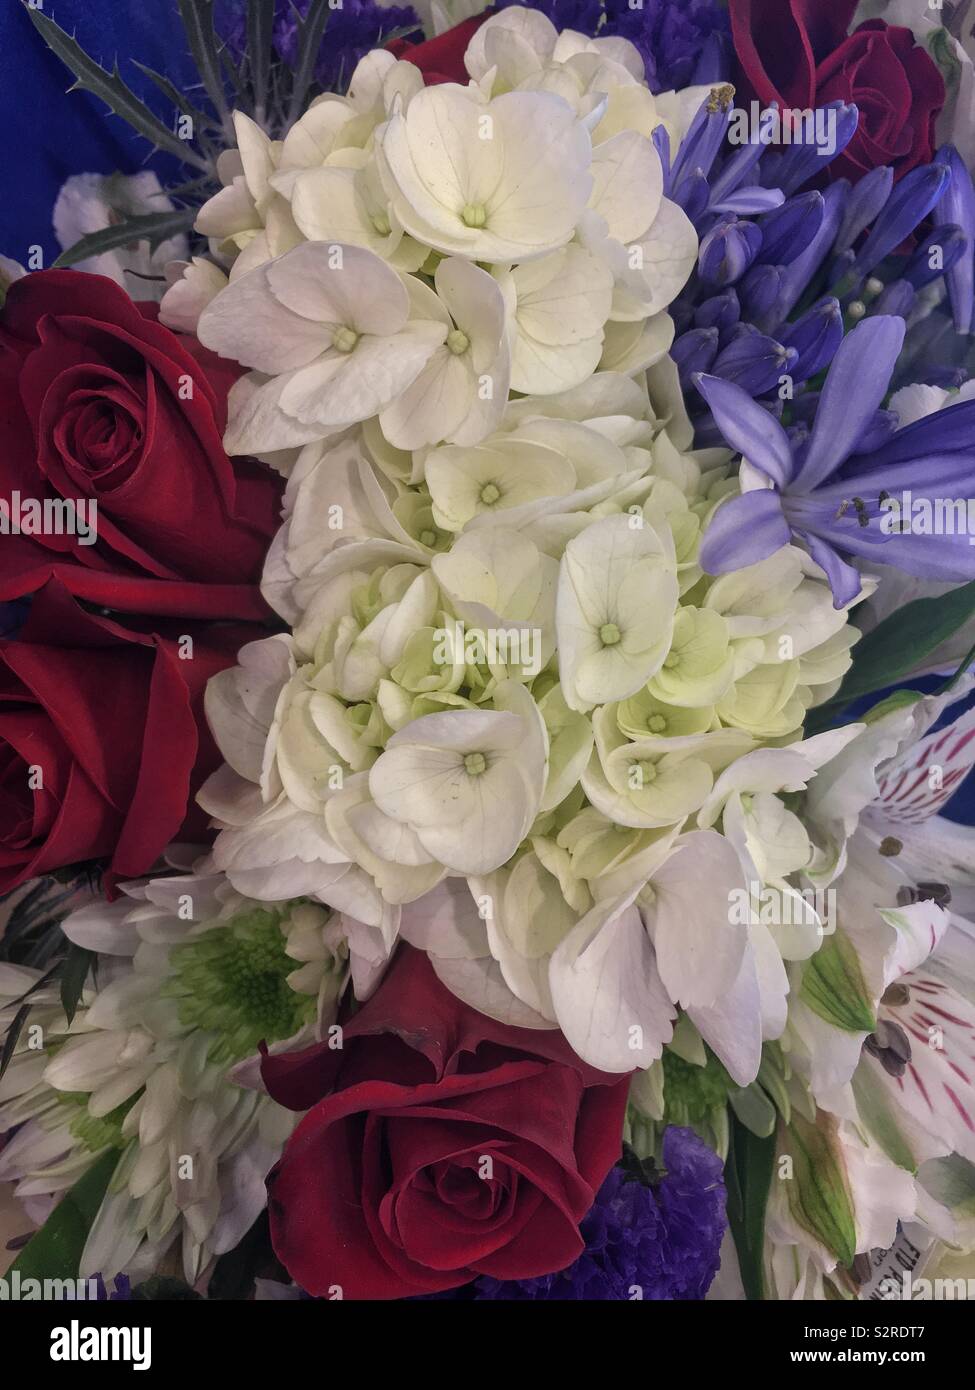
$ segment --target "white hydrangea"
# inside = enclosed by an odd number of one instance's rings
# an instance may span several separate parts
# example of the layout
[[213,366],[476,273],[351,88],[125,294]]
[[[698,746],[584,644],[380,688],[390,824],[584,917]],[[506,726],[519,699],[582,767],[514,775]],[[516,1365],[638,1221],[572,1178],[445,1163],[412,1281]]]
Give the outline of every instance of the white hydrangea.
[[264,592],[293,630],[246,647],[240,665],[211,681],[207,714],[228,764],[201,796],[220,828],[214,859],[242,892],[272,902],[302,893],[354,916],[389,952],[399,933],[427,948],[449,986],[480,1007],[541,1026],[559,1025],[587,1061],[621,1072],[654,1062],[683,1009],[741,1085],[756,1075],[763,1039],[782,1033],[788,981],[783,960],[802,958],[808,944],[731,914],[728,905],[758,883],[790,894],[815,852],[782,796],[804,785],[843,743],[833,736],[801,744],[805,711],[834,690],[848,663],[853,634],[819,570],[795,547],[730,576],[706,577],[696,562],[700,535],[718,501],[738,486],[721,451],[681,452],[654,415],[646,389],[621,374],[596,373],[578,390],[510,402],[490,437],[476,444],[391,451],[373,421],[301,451],[288,481],[285,522],[268,559]]
[[418,69],[379,50],[362,58],[346,96],[321,95],[280,141],[272,141],[247,115],[234,115],[238,149],[221,157],[222,189],[200,211],[196,229],[209,237],[214,261],[187,265],[166,294],[162,317],[174,326],[195,328],[203,344],[251,369],[231,394],[227,450],[271,456],[328,438],[350,425],[378,416],[380,430],[393,449],[476,444],[496,432],[511,390],[533,395],[558,394],[581,386],[599,366],[636,372],[661,361],[674,335],[666,307],[685,284],[697,256],[697,234],[680,208],[663,196],[664,175],[651,132],[661,124],[677,139],[672,115],[647,91],[640,55],[629,41],[562,34],[540,13],[512,8],[490,17],[473,36],[466,59],[471,81],[424,87]]

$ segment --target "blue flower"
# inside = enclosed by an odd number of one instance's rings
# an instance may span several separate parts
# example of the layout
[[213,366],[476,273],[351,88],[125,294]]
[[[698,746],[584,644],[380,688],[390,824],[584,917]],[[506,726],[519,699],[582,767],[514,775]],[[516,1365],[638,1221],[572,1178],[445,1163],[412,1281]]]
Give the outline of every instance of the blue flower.
[[726,1198],[721,1162],[690,1128],[669,1127],[663,1139],[664,1178],[652,1187],[634,1179],[618,1166],[610,1172],[580,1229],[587,1245],[583,1254],[564,1271],[535,1279],[502,1282],[484,1276],[475,1283],[476,1300],[701,1300],[718,1269],[720,1244],[726,1227]]
[[837,609],[851,603],[861,590],[860,574],[843,556],[852,555],[895,566],[915,576],[957,583],[975,578],[975,552],[966,533],[935,535],[900,529],[895,520],[896,498],[906,493],[931,502],[968,496],[975,478],[972,460],[975,402],[963,402],[935,413],[891,434],[879,411],[904,340],[905,324],[899,317],[879,315],[862,322],[845,337],[834,358],[819,396],[811,429],[802,424],[789,432],[742,388],[712,375],[696,378],[724,440],[745,458],[757,485],[720,505],[703,537],[699,562],[708,574],[723,574],[756,563],[796,538],[828,575]]
[[[422,37],[422,26],[416,11],[409,5],[385,6],[374,0],[343,0],[342,5],[330,11],[314,75],[317,82],[324,90],[344,92],[358,62],[370,50],[383,47],[394,36]],[[294,66],[297,60],[300,24],[310,5],[310,0],[276,0],[273,40],[275,50],[288,65]],[[240,0],[224,0],[217,12],[217,24],[231,51],[238,59],[246,48],[246,5]]]

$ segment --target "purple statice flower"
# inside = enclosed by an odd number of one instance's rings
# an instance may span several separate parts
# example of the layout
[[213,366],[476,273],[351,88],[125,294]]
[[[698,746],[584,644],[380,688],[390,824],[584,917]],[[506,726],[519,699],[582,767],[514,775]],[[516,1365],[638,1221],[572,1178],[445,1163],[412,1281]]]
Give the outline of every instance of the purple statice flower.
[[975,435],[975,402],[963,402],[934,413],[892,433],[881,409],[904,340],[905,324],[898,316],[877,315],[858,324],[840,344],[816,403],[811,429],[804,421],[788,431],[741,387],[709,374],[695,379],[726,442],[747,460],[742,479],[748,490],[719,506],[701,541],[700,564],[707,574],[723,574],[759,562],[796,538],[827,574],[837,609],[851,603],[860,591],[861,577],[847,555],[892,565],[918,577],[954,583],[975,579],[975,552],[966,533],[931,535],[899,527],[898,499],[908,494],[933,506],[941,499],[967,498],[973,489],[972,440]]
[[603,11],[602,0],[529,0],[525,4],[520,0],[498,0],[493,8],[500,10],[515,6],[533,9],[545,14],[559,31],[571,30],[589,37],[595,37],[603,22]]
[[[375,0],[343,0],[341,7],[330,12],[315,73],[315,79],[324,90],[344,92],[357,63],[369,50],[382,47],[394,36],[401,35],[419,41],[423,38],[421,20],[410,5],[383,6]],[[293,66],[297,60],[300,23],[309,8],[310,0],[277,0],[272,40],[275,50],[284,62]],[[217,26],[231,53],[239,60],[246,48],[246,4],[241,0],[223,0],[217,11]]]
[[726,1227],[726,1196],[720,1160],[690,1128],[669,1127],[663,1139],[663,1178],[651,1187],[618,1167],[610,1172],[580,1229],[587,1247],[574,1263],[560,1273],[519,1281],[500,1281],[483,1276],[475,1283],[476,1300],[630,1300],[638,1296],[648,1300],[701,1300],[718,1269],[721,1240]]
[[725,80],[730,69],[731,40],[728,10],[715,0],[644,0],[641,8],[631,8],[627,0],[605,0],[606,22],[604,35],[618,35],[630,40],[639,51],[644,61],[648,85],[653,93],[683,88],[690,85]]
[[[330,12],[315,73],[316,80],[323,89],[330,91],[344,91],[358,62],[370,50],[383,47],[393,36],[400,35],[421,41],[423,37],[421,22],[415,10],[410,5],[382,6],[374,0],[343,0],[342,7]],[[299,16],[305,16],[311,0],[278,0],[274,34],[275,47],[286,63],[293,66],[298,56]]]

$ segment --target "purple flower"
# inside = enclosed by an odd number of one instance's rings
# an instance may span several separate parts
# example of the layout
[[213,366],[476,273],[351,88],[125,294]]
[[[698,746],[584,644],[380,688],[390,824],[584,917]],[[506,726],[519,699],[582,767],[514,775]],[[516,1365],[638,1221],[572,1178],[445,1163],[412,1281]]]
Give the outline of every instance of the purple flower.
[[[369,51],[383,46],[395,35],[422,37],[420,18],[411,6],[383,6],[375,0],[343,0],[342,6],[330,12],[314,77],[323,90],[344,92],[357,63]],[[309,8],[310,0],[276,0],[273,40],[275,50],[286,63],[293,66],[297,60],[300,22]],[[246,5],[240,0],[226,0],[217,13],[217,26],[232,53],[238,60],[246,48]]]
[[975,263],[972,258],[975,245],[975,194],[971,175],[954,146],[947,144],[936,153],[936,161],[950,171],[950,178],[937,211],[938,221],[958,227],[964,238],[964,250],[953,261],[946,278],[956,331],[966,334],[972,332],[973,310],[973,297],[975,293]]
[[844,339],[835,355],[818,400],[811,430],[801,425],[790,434],[740,387],[710,375],[696,381],[726,442],[746,459],[756,486],[719,506],[703,538],[699,563],[708,574],[724,574],[760,561],[797,538],[827,574],[838,609],[853,601],[861,590],[860,574],[844,557],[852,555],[898,567],[915,576],[957,583],[975,578],[975,551],[965,533],[932,535],[917,529],[900,529],[898,499],[906,494],[931,504],[968,497],[973,485],[972,441],[975,424],[975,402],[961,403],[926,417],[890,435],[877,429],[878,414],[904,339],[904,320],[879,314],[860,323]]
[[720,1244],[726,1225],[726,1196],[720,1160],[690,1128],[669,1127],[663,1139],[663,1178],[651,1187],[617,1167],[610,1172],[581,1228],[587,1246],[583,1254],[564,1271],[535,1279],[501,1282],[484,1276],[476,1282],[476,1300],[630,1300],[638,1296],[646,1300],[702,1300],[718,1268]]
[[[342,6],[330,13],[315,73],[316,80],[323,89],[330,91],[344,91],[358,62],[370,50],[383,47],[388,40],[398,34],[408,35],[421,28],[419,17],[410,5],[384,7],[374,0],[343,0]],[[295,9],[303,16],[311,0],[278,0],[278,12],[274,29],[275,46],[286,63],[294,66],[298,53],[299,22]]]
[[648,85],[654,93],[700,83],[717,82],[727,77],[730,52],[730,25],[726,9],[714,0],[645,0],[640,8],[631,8],[627,0],[605,0],[606,26],[601,35],[618,35],[628,39],[636,46],[644,60]]

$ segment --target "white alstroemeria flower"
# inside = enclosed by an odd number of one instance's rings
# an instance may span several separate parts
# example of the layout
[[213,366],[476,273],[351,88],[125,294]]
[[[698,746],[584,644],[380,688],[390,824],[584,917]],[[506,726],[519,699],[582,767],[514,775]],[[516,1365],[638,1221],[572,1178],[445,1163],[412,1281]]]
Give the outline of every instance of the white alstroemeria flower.
[[547,759],[545,727],[532,698],[522,685],[508,681],[497,687],[494,710],[457,710],[418,719],[395,734],[369,773],[369,788],[375,802],[387,816],[410,827],[425,850],[448,869],[465,874],[489,873],[509,860],[533,822],[544,791]]
[[228,278],[224,271],[213,262],[201,257],[193,257],[190,262],[172,261],[166,267],[167,288],[160,303],[159,318],[164,325],[177,332],[196,334],[200,315],[216,295],[228,285]]
[[227,447],[230,453],[264,452],[308,443],[375,415],[394,400],[418,375],[448,331],[442,322],[410,318],[410,301],[406,286],[396,272],[369,251],[352,246],[307,243],[231,283],[202,313],[198,332],[204,345],[263,374],[266,380],[243,379],[231,392]]
[[486,102],[476,90],[445,84],[426,88],[376,133],[380,172],[400,224],[417,240],[445,254],[502,265],[533,259],[566,245],[572,238],[591,191],[589,134],[563,99],[544,93],[509,93]]
[[608,267],[576,243],[543,258],[498,274],[510,303],[512,347],[512,386],[522,393],[543,395],[576,387],[591,376],[602,355],[605,324],[612,306],[613,278]]
[[510,357],[505,326],[505,304],[499,285],[484,271],[459,257],[441,260],[434,275],[435,295],[416,279],[410,280],[414,317],[443,323],[446,336],[411,385],[379,415],[382,433],[396,448],[411,450],[445,441],[460,445],[476,445],[497,427],[507,403],[510,379]]
[[[792,1181],[772,1183],[766,1220],[767,1259],[778,1246],[795,1247],[824,1274],[836,1269],[838,1261],[848,1265],[856,1255],[889,1248],[896,1238],[900,1224],[911,1222],[917,1209],[918,1191],[914,1176],[900,1168],[854,1124],[836,1123],[833,1117],[817,1111],[810,1122],[798,1114],[781,1141],[781,1152],[792,1154],[795,1167]],[[805,1147],[814,1136],[818,1151],[812,1159]]]
[[897,966],[908,966],[887,987],[876,1008],[876,1026],[865,1043],[851,1081],[817,1097],[823,1108],[862,1126],[899,1166],[913,1173],[925,1162],[957,1153],[970,1164],[975,1160],[975,1029],[975,926],[953,915],[933,925],[938,941],[929,956],[918,963],[917,957],[930,946],[930,938],[921,938],[913,955],[900,951]]
[[[886,992],[909,972],[925,968],[950,922],[944,904],[957,896],[964,907],[972,907],[971,830],[950,824],[937,814],[975,759],[975,715],[967,711],[945,730],[917,738],[957,696],[956,692],[923,698],[870,723],[821,770],[805,795],[804,815],[810,834],[827,847],[806,873],[812,883],[833,882],[837,922],[818,953],[794,969],[795,981],[789,1013],[789,1035],[795,1064],[820,1102],[828,1107],[853,1076],[866,1039],[873,1034]],[[930,768],[939,768],[938,786],[931,786]]]
[[[175,205],[164,191],[155,172],[144,171],[135,175],[83,173],[69,177],[60,189],[52,214],[55,233],[62,250],[68,250],[87,235],[104,230],[120,220],[175,210]],[[77,269],[107,277],[142,300],[162,298],[158,279],[168,262],[187,256],[187,236],[181,234],[161,242],[154,250],[146,240],[76,262]]]
[[659,533],[650,524],[633,524],[642,518],[615,516],[594,523],[568,544],[561,562],[556,614],[561,680],[568,707],[583,710],[635,694],[662,665],[670,646],[678,594],[673,540],[667,527]]

